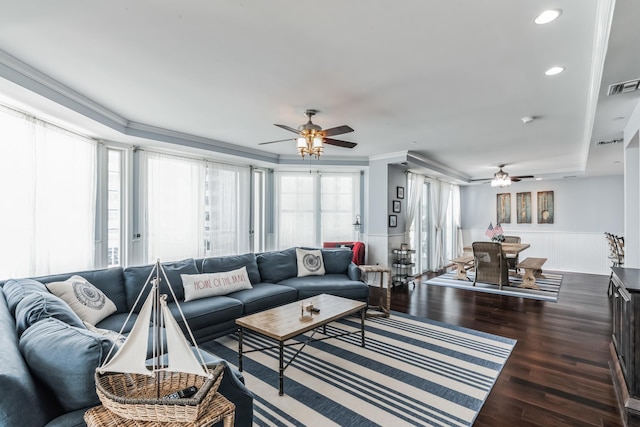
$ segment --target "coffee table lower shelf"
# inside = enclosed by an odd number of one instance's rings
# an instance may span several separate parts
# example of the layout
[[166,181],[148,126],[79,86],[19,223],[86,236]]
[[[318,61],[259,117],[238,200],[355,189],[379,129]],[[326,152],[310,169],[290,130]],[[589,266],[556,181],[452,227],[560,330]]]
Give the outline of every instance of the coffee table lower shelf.
[[[279,395],[284,395],[284,372],[293,362],[302,350],[311,342],[320,341],[347,335],[361,334],[361,346],[365,348],[365,331],[366,303],[329,295],[323,294],[318,296],[285,305],[237,319],[239,341],[238,346],[239,370],[243,372],[243,354],[277,348],[279,352]],[[360,330],[358,331],[335,334],[327,334],[326,325],[334,321],[352,314],[360,311]],[[246,350],[243,346],[245,330],[251,331],[276,341],[274,345]],[[320,309],[320,313],[305,317],[301,316],[300,304],[305,302],[312,302],[314,306]],[[285,364],[284,348],[298,345],[301,346]],[[286,342],[309,331],[314,331],[305,341]],[[320,328],[324,337],[313,338]]]

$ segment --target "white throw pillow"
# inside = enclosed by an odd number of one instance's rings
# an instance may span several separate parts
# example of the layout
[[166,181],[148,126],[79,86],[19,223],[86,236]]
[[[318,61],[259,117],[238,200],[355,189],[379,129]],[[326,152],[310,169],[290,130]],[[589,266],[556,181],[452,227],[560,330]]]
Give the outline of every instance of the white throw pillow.
[[184,289],[185,301],[193,300],[210,296],[223,295],[245,289],[251,289],[252,286],[245,266],[240,269],[224,272],[189,275],[181,274]]
[[297,263],[298,271],[298,277],[301,277],[313,275],[325,275],[325,269],[321,250],[308,250],[296,248]]
[[115,304],[100,290],[80,276],[75,275],[62,282],[52,282],[45,285],[50,292],[65,301],[81,320],[90,324],[94,325],[110,315],[117,311]]

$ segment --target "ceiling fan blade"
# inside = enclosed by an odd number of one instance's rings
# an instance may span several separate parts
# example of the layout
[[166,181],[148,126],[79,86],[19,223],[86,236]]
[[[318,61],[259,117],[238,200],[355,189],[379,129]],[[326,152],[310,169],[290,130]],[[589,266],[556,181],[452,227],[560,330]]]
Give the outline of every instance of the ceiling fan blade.
[[296,139],[294,138],[287,138],[289,139],[284,139],[272,141],[264,142],[258,144],[258,145],[262,145],[281,142],[287,141],[291,141]]
[[276,126],[286,130],[290,131],[294,133],[299,133],[299,131],[298,130],[293,128],[286,125],[278,124],[273,124]]
[[325,138],[324,143],[331,145],[347,148],[353,148],[358,144],[356,143],[350,142],[329,138]]
[[524,179],[530,179],[535,177],[532,175],[528,175],[526,176],[512,176],[511,178],[512,180],[517,179],[519,180]]
[[343,126],[340,126],[324,130],[325,134],[325,136],[333,136],[347,133],[355,131],[350,126],[346,125],[341,125]]

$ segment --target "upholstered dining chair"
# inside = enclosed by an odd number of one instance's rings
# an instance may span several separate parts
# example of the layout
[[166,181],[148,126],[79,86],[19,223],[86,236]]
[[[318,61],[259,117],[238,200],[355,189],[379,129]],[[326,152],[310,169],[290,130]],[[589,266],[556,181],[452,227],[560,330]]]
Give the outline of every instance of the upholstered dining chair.
[[[519,262],[519,254],[511,255],[513,254],[507,254],[506,257],[508,265],[508,270],[513,270],[517,273],[518,270],[516,266]],[[504,236],[504,243],[521,243],[521,238],[518,236]]]
[[475,267],[475,276],[473,286],[478,282],[498,285],[500,290],[504,286],[509,286],[507,260],[504,255],[501,244],[497,242],[473,242],[472,244]]

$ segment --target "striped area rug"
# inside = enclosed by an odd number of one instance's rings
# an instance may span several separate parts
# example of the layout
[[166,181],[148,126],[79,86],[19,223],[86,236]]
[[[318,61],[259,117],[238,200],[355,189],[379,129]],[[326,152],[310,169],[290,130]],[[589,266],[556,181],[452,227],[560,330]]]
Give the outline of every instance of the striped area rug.
[[[254,352],[243,356],[245,383],[256,395],[254,402],[254,426],[471,426],[515,345],[514,340],[396,313],[389,318],[371,318],[366,320],[366,348],[360,347],[360,335],[350,335],[312,343],[305,348],[285,371],[284,396],[278,396],[278,355],[276,349]],[[205,343],[202,347],[237,365],[237,338],[235,334]],[[359,330],[359,318],[351,317],[327,325],[327,333]],[[244,345],[253,347],[271,345],[275,342],[250,333],[245,333]],[[299,346],[287,347],[287,361]]]
[[517,287],[522,283],[522,278],[515,276],[509,276],[510,286],[503,286],[501,291],[497,285],[482,283],[477,283],[473,287],[474,271],[468,271],[467,274],[470,280],[469,281],[459,280],[455,278],[456,272],[452,271],[423,282],[424,284],[450,287],[488,293],[541,300],[555,302],[557,302],[563,275],[547,273],[544,273],[545,278],[536,278],[536,283],[540,288],[539,290],[522,288]]

